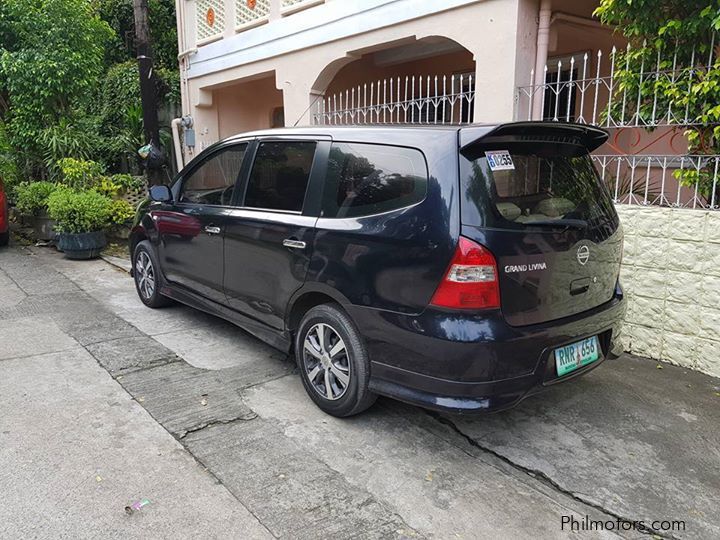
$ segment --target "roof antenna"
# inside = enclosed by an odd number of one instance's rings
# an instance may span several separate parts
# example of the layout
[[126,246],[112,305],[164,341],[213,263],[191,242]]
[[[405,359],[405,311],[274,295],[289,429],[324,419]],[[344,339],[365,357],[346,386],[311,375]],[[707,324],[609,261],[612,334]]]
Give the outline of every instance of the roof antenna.
[[301,120],[310,109],[316,104],[318,100],[324,97],[324,95],[322,94],[318,94],[317,96],[309,106],[303,112],[298,119],[293,125],[293,127],[297,127],[297,126]]

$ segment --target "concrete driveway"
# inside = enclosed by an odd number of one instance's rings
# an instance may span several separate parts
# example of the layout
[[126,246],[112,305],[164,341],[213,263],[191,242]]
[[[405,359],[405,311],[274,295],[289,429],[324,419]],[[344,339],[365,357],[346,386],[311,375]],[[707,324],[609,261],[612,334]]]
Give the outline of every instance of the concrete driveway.
[[[137,300],[130,276],[103,261],[71,262],[49,249],[13,248],[0,251],[0,476],[4,499],[0,509],[0,537],[72,537],[351,538],[714,538],[720,537],[720,380],[667,365],[627,356],[602,366],[584,378],[532,398],[513,411],[479,418],[441,416],[383,398],[365,415],[342,421],[322,414],[305,395],[292,360],[225,322],[182,306],[150,311]],[[128,515],[124,506],[145,499],[150,503]],[[601,521],[613,531],[590,531],[591,521]],[[643,522],[643,527],[618,526],[618,519]]]

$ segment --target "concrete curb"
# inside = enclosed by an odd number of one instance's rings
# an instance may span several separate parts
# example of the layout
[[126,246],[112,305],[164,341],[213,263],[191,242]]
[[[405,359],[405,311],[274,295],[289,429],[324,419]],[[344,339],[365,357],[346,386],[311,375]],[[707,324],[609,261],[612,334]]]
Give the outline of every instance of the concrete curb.
[[131,265],[130,261],[123,258],[113,256],[105,255],[101,255],[101,259],[112,266],[121,270],[129,274],[131,270]]

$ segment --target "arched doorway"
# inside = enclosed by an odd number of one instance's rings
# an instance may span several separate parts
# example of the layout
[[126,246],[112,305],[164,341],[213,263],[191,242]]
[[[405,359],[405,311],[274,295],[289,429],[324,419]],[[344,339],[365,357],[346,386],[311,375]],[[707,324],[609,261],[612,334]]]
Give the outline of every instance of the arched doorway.
[[413,38],[354,52],[351,56],[333,62],[323,71],[313,87],[318,97],[313,108],[313,124],[413,123],[469,123],[473,120],[475,63],[472,53],[453,40],[439,36],[431,36],[418,40]]

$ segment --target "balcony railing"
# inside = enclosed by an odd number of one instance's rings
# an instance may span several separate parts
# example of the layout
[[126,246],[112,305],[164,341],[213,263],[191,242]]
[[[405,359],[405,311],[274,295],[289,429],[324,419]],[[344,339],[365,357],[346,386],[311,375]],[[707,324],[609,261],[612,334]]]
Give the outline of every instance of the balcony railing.
[[475,99],[475,88],[473,75],[458,75],[397,77],[364,84],[331,95],[318,100],[313,117],[313,123],[322,125],[398,123],[415,124],[466,124],[472,122]]
[[[581,53],[554,60],[545,65],[541,79],[544,83],[536,84],[535,69],[531,70],[529,78],[530,84],[517,88],[517,120],[540,119],[584,123],[609,128],[639,127],[650,128],[672,125],[692,126],[700,124],[701,120],[693,116],[685,100],[663,98],[663,90],[670,85],[690,91],[714,65],[715,44],[718,40],[714,35],[707,52],[703,54],[694,49],[684,58],[680,58],[678,48],[658,52],[652,59],[628,45],[622,52],[615,47],[609,52]],[[639,69],[631,67],[630,58],[641,58]]]

